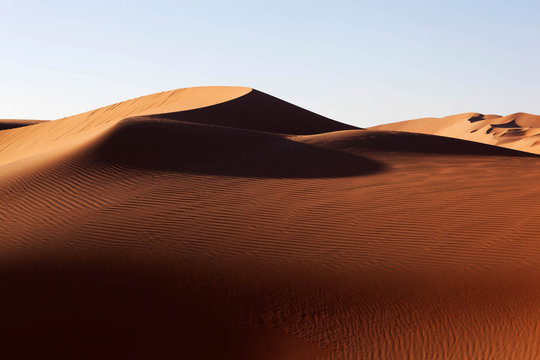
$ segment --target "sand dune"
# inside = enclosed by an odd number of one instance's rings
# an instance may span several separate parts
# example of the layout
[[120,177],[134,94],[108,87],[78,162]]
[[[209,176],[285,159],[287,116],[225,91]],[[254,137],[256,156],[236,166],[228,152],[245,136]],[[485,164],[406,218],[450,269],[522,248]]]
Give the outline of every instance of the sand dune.
[[533,153],[540,154],[540,116],[524,113],[517,113],[505,116],[493,115],[485,115],[477,113],[465,113],[442,118],[424,118],[381,125],[370,128],[376,130],[403,131],[451,137],[500,146]]
[[[536,225],[540,219],[536,181],[540,173],[540,158],[530,153],[453,138],[405,132],[355,129],[248,88],[213,87],[178,90],[147,96],[67,118],[0,131],[0,264],[3,352],[21,358],[53,356],[64,359],[126,358],[133,359],[401,359],[405,358],[532,359],[540,357],[539,327],[540,261]],[[532,125],[534,117],[481,119],[477,121],[513,121],[520,126]]]

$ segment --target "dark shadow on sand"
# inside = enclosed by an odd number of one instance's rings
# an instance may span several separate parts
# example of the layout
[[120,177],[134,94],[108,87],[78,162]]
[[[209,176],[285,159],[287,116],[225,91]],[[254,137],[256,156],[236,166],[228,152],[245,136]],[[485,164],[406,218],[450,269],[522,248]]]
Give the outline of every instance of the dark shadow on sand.
[[384,171],[388,168],[383,161],[376,160],[375,154],[406,154],[487,156],[538,157],[534,154],[453,138],[404,132],[354,131],[329,138],[325,141],[315,138],[316,145],[290,140],[283,135],[235,128],[200,124],[154,117],[129,118],[123,121],[95,147],[92,153],[95,160],[133,168],[227,176],[262,178],[328,178],[369,175]]
[[162,114],[148,117],[164,118],[202,124],[222,126],[276,133],[303,135],[323,133],[332,131],[358,129],[356,127],[335,121],[259,91],[253,90],[247,94],[238,98],[217,105],[185,111]]
[[97,160],[135,168],[229,176],[267,178],[324,178],[367,175],[379,172],[385,169],[384,164],[366,157],[309,145],[289,140],[282,135],[232,128],[197,124],[165,119],[159,119],[153,118],[133,118],[125,120],[105,139],[96,148],[94,154]]
[[0,331],[3,359],[57,359],[61,360],[84,359],[249,359],[250,347],[264,347],[269,340],[263,331],[238,324],[240,314],[244,314],[248,311],[240,307],[235,308],[212,295],[216,291],[224,292],[219,283],[204,287],[202,279],[189,277],[189,270],[163,267],[158,263],[140,259],[131,261],[125,256],[112,260],[64,259],[50,257],[47,261],[39,260],[19,259],[16,264],[0,264],[0,282],[2,290],[0,301],[2,320]]

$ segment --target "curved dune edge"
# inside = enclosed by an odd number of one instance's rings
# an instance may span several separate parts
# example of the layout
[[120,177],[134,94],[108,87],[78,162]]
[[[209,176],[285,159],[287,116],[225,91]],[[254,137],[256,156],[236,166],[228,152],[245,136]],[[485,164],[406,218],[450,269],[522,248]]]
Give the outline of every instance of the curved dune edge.
[[252,88],[240,87],[196,87],[190,88],[173,90],[140,97],[76,115],[48,122],[41,123],[34,126],[14,129],[0,132],[0,165],[26,158],[50,152],[61,154],[88,141],[127,117],[187,110],[210,106],[231,100],[242,96],[252,91]]
[[464,113],[441,118],[424,118],[404,121],[371,127],[372,130],[403,131],[451,137],[499,146],[532,153],[540,154],[540,116],[526,113],[516,113],[505,116],[495,115],[486,115],[478,113]]

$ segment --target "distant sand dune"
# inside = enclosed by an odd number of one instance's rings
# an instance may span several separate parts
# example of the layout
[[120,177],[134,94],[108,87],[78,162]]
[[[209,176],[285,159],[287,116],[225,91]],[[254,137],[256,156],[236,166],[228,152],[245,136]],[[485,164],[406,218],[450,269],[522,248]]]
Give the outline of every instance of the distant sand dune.
[[502,117],[498,115],[485,115],[477,113],[465,113],[442,118],[425,118],[381,125],[372,127],[373,130],[392,131],[402,131],[444,136],[490,144],[533,153],[540,154],[540,116],[524,113],[517,113]]
[[[67,118],[0,131],[0,267],[3,353],[15,358],[93,359],[97,358],[162,359],[457,359],[534,359],[540,357],[540,282],[540,245],[537,234],[540,213],[537,180],[540,175],[540,158],[531,153],[448,137],[393,131],[356,129],[312,113],[252,89],[213,87],[178,90],[147,96]],[[534,124],[534,117],[501,118],[470,114],[442,121],[458,126],[493,126],[496,131]]]

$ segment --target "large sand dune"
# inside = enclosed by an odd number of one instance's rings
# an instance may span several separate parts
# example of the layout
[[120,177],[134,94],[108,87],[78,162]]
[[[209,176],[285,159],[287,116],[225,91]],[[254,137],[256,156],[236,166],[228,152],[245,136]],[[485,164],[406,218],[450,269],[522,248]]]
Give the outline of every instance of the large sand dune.
[[533,154],[454,138],[403,132],[354,129],[252,89],[214,87],[178,90],[135,99],[76,116],[0,131],[0,264],[3,353],[12,358],[94,359],[99,358],[146,359],[528,359],[540,358],[540,244],[537,233],[540,211],[537,179],[540,175],[540,159]]

